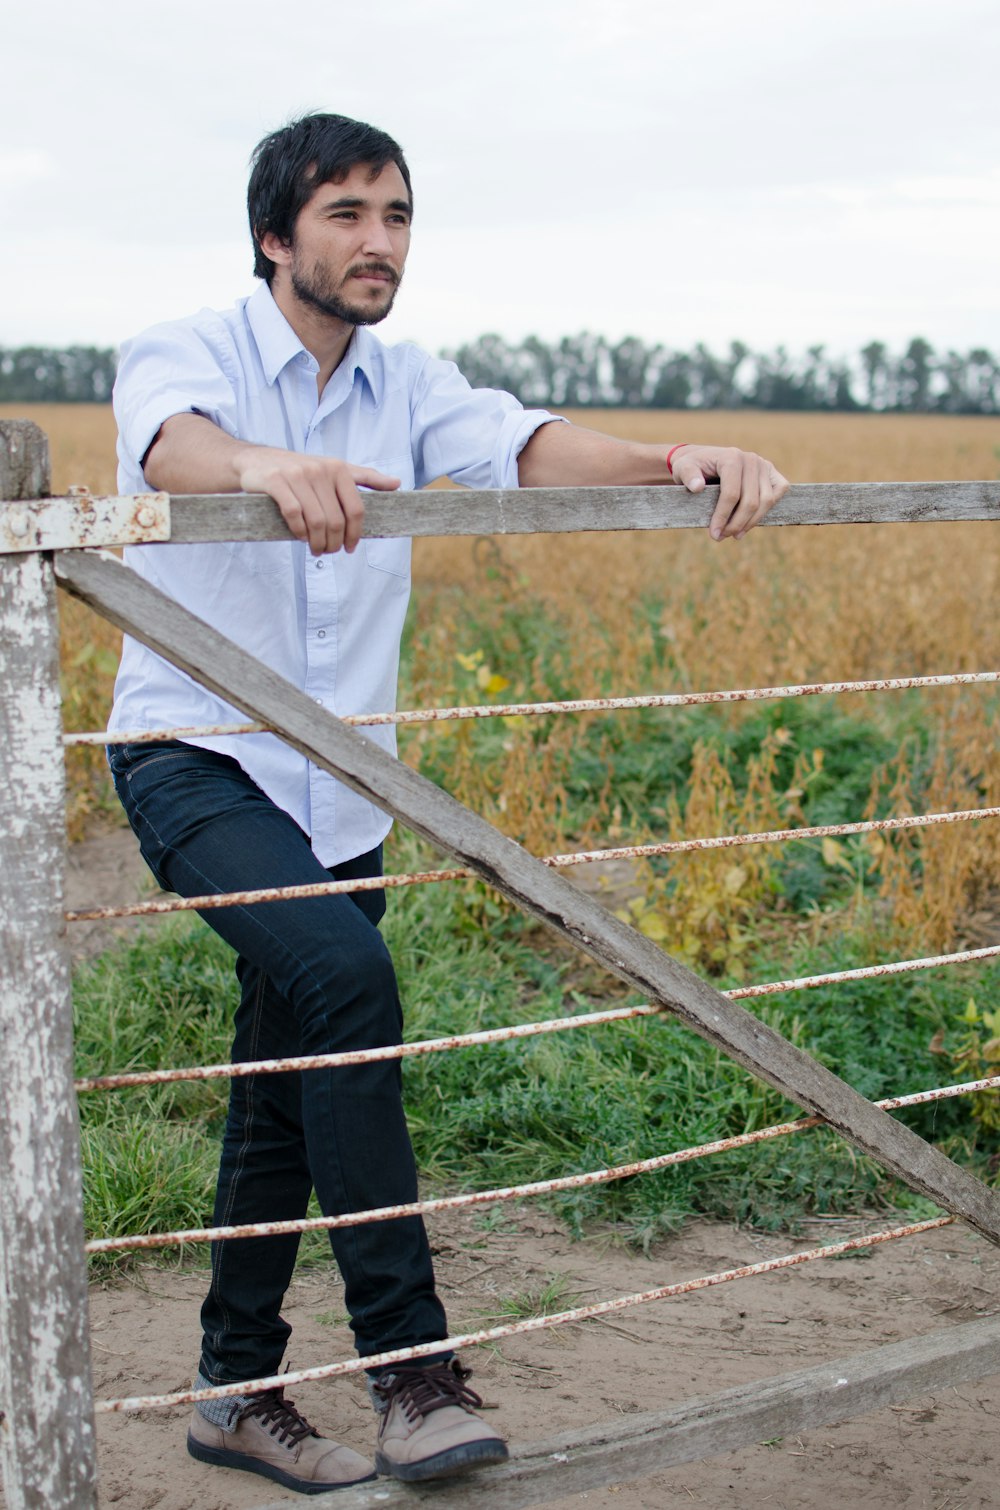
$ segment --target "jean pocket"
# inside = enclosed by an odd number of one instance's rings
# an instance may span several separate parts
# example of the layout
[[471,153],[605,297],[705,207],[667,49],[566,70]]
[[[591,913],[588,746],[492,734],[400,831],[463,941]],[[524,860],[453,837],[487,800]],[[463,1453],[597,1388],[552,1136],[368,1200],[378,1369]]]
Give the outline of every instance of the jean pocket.
[[109,745],[104,748],[108,766],[115,780],[129,780],[134,770],[154,758],[161,757],[166,753],[181,754],[189,747],[176,740],[160,740],[162,741],[137,742]]
[[191,759],[192,747],[177,741],[171,741],[168,748],[163,748],[166,742],[135,746],[125,746],[126,762],[123,773],[127,783],[131,785],[135,778],[155,768],[160,768],[157,774],[166,774],[163,768],[166,764]]
[[115,781],[125,776],[130,763],[129,746],[113,744],[105,746],[105,758],[110,771]]

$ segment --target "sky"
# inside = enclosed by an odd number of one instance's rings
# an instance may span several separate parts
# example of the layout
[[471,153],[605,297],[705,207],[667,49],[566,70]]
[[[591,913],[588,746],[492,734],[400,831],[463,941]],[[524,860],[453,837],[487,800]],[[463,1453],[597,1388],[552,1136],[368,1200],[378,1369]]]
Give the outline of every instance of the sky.
[[306,110],[329,109],[381,125],[403,145],[414,181],[413,248],[395,309],[378,333],[440,351],[490,330],[516,342],[532,332],[547,340],[585,330],[687,349],[699,340],[720,351],[737,338],[755,349],[825,347],[844,355],[877,338],[896,350],[918,334],[940,349],[1000,348],[1000,121],[996,85],[1000,12],[995,0],[756,0],[478,0],[301,0],[281,6],[258,0],[33,0],[6,10],[0,140],[0,245],[6,295],[0,307],[0,345],[114,344],[154,322],[229,304],[254,289],[244,200],[249,153],[261,136]]

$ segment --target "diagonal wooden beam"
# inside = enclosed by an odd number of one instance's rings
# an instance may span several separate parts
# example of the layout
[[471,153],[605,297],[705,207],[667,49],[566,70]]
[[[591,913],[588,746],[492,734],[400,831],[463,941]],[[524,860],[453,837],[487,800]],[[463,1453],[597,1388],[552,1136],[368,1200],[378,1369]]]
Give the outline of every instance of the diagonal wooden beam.
[[668,1007],[691,1028],[796,1103],[814,1113],[913,1188],[959,1216],[992,1241],[1000,1244],[1000,1196],[765,1024],[698,977],[439,788],[316,705],[314,701],[105,552],[62,552],[55,555],[57,581],[71,592],[253,718],[262,721],[317,765],[477,872],[489,884],[655,1002]]

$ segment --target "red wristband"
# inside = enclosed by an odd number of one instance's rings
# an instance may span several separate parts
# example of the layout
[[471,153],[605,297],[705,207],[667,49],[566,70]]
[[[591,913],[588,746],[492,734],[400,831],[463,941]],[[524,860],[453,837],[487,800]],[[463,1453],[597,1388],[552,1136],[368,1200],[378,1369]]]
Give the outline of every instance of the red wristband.
[[692,443],[678,443],[671,447],[666,456],[666,467],[669,475],[673,479],[672,459],[676,451]]

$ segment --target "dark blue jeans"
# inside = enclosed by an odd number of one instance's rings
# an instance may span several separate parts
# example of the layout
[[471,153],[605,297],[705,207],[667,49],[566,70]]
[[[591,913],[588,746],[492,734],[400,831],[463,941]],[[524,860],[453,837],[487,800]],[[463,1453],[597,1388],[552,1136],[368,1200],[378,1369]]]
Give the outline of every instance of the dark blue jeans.
[[[339,1069],[255,1075],[232,1080],[214,1215],[216,1225],[304,1217],[312,1187],[325,1215],[411,1202],[418,1196],[415,1166],[402,1106],[399,1060]],[[383,890],[206,910],[204,920],[236,950],[241,996],[235,1019],[234,1062],[380,1046],[401,1041],[402,1016],[392,962],[376,926],[386,909]],[[381,874],[381,848],[327,871],[314,856],[306,836],[228,756],[178,742],[110,747],[108,756],[118,792],[147,862],[162,887],[187,896]],[[436,1295],[428,1241],[419,1217],[332,1230],[331,1244],[345,1283],[345,1300],[360,1355],[446,1337],[445,1313]],[[300,1239],[296,1234],[213,1243],[211,1288],[203,1307],[202,1374],[219,1385],[275,1373],[291,1329],[279,1314]]]

